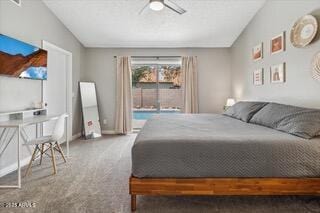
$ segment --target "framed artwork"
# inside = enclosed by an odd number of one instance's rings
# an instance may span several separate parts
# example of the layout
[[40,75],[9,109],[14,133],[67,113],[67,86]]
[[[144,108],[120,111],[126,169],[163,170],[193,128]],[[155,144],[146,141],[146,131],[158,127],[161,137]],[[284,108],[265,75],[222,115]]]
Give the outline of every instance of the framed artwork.
[[253,84],[256,85],[263,85],[264,81],[264,73],[263,68],[259,69],[258,69],[253,72]]
[[282,33],[272,38],[270,42],[270,46],[271,54],[280,53],[278,52],[283,52],[285,49],[285,34],[283,31]]
[[284,83],[285,81],[285,63],[281,63],[283,64],[279,64],[277,65],[271,66],[270,71],[270,79],[271,83]]
[[257,45],[252,48],[252,59],[255,61],[259,60],[263,58],[263,43],[261,43]]

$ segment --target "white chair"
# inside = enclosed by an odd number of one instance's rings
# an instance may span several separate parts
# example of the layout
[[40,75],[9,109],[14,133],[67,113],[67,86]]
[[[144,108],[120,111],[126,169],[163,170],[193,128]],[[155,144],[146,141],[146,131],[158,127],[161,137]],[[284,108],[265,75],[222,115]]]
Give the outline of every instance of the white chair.
[[[64,134],[65,126],[65,120],[66,116],[65,114],[60,116],[56,122],[53,132],[51,136],[45,136],[41,137],[31,140],[26,143],[26,145],[35,145],[35,148],[31,159],[26,172],[24,176],[27,176],[32,166],[33,161],[38,157],[36,157],[38,150],[40,153],[40,164],[41,166],[43,155],[44,154],[48,154],[46,153],[49,149],[51,152],[51,156],[53,167],[54,174],[58,173],[57,172],[55,160],[55,153],[54,155],[55,150],[59,152],[61,155],[65,163],[66,163],[66,159],[59,143],[59,140],[63,138]],[[45,150],[45,145],[49,145],[48,146]],[[41,150],[40,148],[41,145]]]

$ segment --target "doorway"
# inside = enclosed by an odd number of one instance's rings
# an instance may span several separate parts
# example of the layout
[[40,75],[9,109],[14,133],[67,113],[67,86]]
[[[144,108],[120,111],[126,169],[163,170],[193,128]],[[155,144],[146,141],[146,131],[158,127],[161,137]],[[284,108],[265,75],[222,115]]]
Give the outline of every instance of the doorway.
[[180,113],[183,106],[183,100],[181,62],[181,57],[167,57],[145,58],[141,57],[137,58],[132,58],[132,80],[133,102],[133,128],[138,129],[142,128],[145,122],[156,114],[165,114]]
[[[43,41],[42,45],[44,49],[48,51],[48,80],[43,82],[43,87],[42,92],[43,102],[47,103],[47,110],[48,114],[61,114],[66,113],[69,115],[68,120],[68,132],[72,133],[72,53],[57,46],[46,41]],[[43,131],[45,135],[47,134],[51,134],[53,129],[53,123],[45,123],[43,127],[44,129]],[[72,138],[72,134],[69,134],[69,140],[73,139]]]

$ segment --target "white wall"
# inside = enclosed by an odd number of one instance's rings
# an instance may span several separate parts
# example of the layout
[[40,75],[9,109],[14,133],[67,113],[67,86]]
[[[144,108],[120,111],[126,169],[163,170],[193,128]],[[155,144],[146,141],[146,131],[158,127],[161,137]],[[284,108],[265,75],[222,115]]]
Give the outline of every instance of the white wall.
[[[233,45],[231,49],[232,63],[232,91],[234,96],[239,100],[262,100],[275,101],[289,104],[320,108],[320,99],[319,95],[320,87],[320,82],[312,79],[311,72],[311,59],[320,49],[320,43],[319,39],[311,45],[304,48],[294,48],[290,42],[290,31],[292,26],[297,19],[302,16],[310,13],[319,16],[320,4],[320,0],[276,0],[278,1],[271,0],[266,3],[249,24]],[[286,61],[286,68],[287,82],[283,84],[271,84],[269,71],[271,65],[281,63]],[[270,45],[269,40],[274,36],[282,32],[286,30],[286,51],[275,55],[270,55]],[[251,59],[251,48],[260,42],[264,42],[264,57],[262,60],[255,62]],[[252,71],[258,68],[264,68],[265,72],[265,84],[262,86],[253,86]]]
[[[73,133],[78,133],[81,129],[80,121],[81,122],[80,114],[78,88],[78,82],[80,78],[80,70],[83,66],[82,61],[83,54],[85,49],[77,39],[73,35],[56,17],[45,5],[41,0],[23,0],[21,8],[17,6],[9,0],[0,0],[0,33],[4,34],[22,41],[41,47],[42,40],[48,41],[73,53],[73,89],[75,96],[73,100]],[[33,101],[39,101],[40,95],[41,82],[34,80],[24,80],[4,77],[0,76],[0,112],[10,110],[23,109],[27,107],[31,107]],[[7,93],[9,89],[11,93]]]
[[[23,0],[21,7],[17,6],[9,0],[0,0],[0,33],[4,34],[34,45],[40,47],[42,40],[48,41],[73,53],[73,91],[75,95],[73,102],[73,134],[78,133],[81,129],[81,122],[78,89],[78,82],[80,78],[80,71],[82,68],[84,48],[73,35],[52,13],[40,0]],[[11,78],[0,76],[0,111],[6,111],[19,110],[32,106],[33,101],[41,101],[41,81]],[[0,160],[0,170],[14,162],[16,158],[16,147],[15,143],[11,143],[5,153]],[[30,153],[23,145],[22,158],[30,157]],[[29,127],[30,133],[35,132]]]
[[99,108],[101,120],[106,119],[108,124],[106,126],[102,125],[102,130],[114,130],[115,99],[116,63],[114,56],[119,55],[144,56],[178,56],[191,55],[198,56],[199,74],[199,102],[200,112],[205,113],[217,113],[221,112],[226,100],[231,95],[230,72],[230,51],[226,48],[197,48],[165,49],[137,49],[139,48],[125,49],[89,48],[85,52],[86,65],[83,73],[81,79],[87,81],[92,81],[96,83]]

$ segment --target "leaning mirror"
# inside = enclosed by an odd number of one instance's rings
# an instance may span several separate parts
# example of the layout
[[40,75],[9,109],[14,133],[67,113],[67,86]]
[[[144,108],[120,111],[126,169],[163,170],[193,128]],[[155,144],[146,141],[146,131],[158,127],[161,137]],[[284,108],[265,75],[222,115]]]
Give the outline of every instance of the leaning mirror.
[[83,121],[83,131],[86,139],[91,139],[99,137],[101,137],[101,129],[99,119],[98,107],[97,102],[95,84],[91,82],[80,82],[79,84],[80,88],[81,100],[82,107]]

